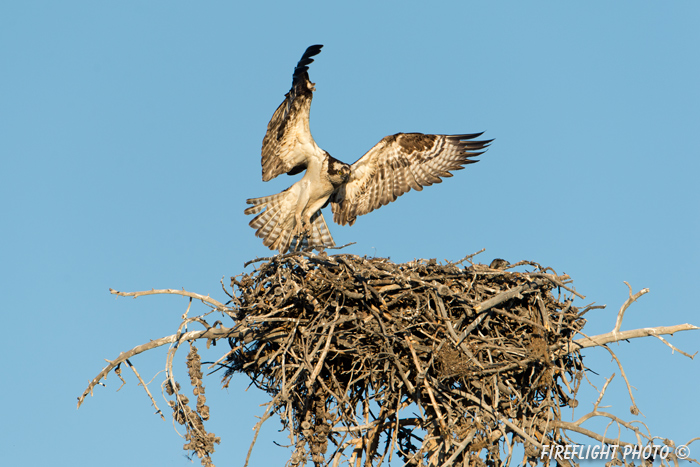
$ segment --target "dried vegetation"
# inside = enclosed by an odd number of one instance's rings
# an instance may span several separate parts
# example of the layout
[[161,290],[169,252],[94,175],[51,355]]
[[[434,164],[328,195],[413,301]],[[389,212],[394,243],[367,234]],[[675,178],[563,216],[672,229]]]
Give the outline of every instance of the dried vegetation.
[[[192,341],[228,343],[227,349],[210,369],[222,371],[225,386],[234,375],[243,373],[271,398],[257,426],[251,449],[263,423],[276,413],[287,431],[292,454],[288,464],[375,466],[386,463],[421,466],[462,465],[499,465],[512,462],[516,444],[525,446],[521,464],[538,464],[542,446],[569,442],[569,432],[579,432],[605,443],[616,441],[587,431],[577,422],[563,422],[562,408],[577,406],[576,393],[585,376],[580,349],[620,339],[619,325],[613,340],[604,335],[580,339],[588,308],[573,307],[574,296],[580,296],[571,286],[569,277],[527,261],[511,266],[499,259],[489,266],[472,264],[470,257],[456,263],[438,264],[435,260],[395,264],[386,259],[349,255],[319,256],[297,253],[267,258],[254,272],[232,278],[229,304],[183,291],[157,291],[115,294],[134,296],[158,293],[174,293],[201,300],[223,315],[225,319],[211,324],[202,316],[188,319],[187,312],[177,334],[132,349],[106,367],[81,396],[79,404],[108,373],[130,357],[154,347],[170,344],[164,385],[175,420],[187,428],[185,448],[197,454],[207,466],[218,438],[203,428],[208,416],[199,355]],[[172,358],[179,345],[189,341],[191,347],[186,364],[197,401],[194,411],[172,376]],[[634,431],[641,443],[654,441],[635,426],[597,409],[605,388],[589,417],[602,416]],[[620,322],[625,309],[645,291],[629,299],[619,313]],[[204,330],[187,332],[187,326],[198,322]],[[514,266],[525,266],[529,272],[514,272]],[[688,324],[671,330],[698,329]]]

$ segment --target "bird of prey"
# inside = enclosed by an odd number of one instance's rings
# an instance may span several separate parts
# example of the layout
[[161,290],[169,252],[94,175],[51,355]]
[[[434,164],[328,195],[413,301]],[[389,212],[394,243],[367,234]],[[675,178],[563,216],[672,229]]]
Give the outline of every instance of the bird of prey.
[[312,45],[307,49],[294,69],[292,87],[272,116],[262,143],[262,181],[268,181],[283,173],[294,175],[306,170],[303,177],[281,193],[265,197],[248,199],[245,214],[258,214],[249,224],[267,247],[285,254],[289,249],[331,247],[335,245],[321,210],[330,203],[334,222],[343,225],[352,225],[357,218],[393,201],[411,189],[421,191],[423,187],[442,182],[441,177],[452,177],[451,171],[462,169],[464,165],[477,162],[471,158],[482,154],[492,140],[474,140],[483,133],[450,135],[441,135],[414,133],[400,133],[385,137],[352,165],[339,161],[317,145],[310,132],[309,115],[315,84],[309,80],[308,66],[321,51],[322,45]]

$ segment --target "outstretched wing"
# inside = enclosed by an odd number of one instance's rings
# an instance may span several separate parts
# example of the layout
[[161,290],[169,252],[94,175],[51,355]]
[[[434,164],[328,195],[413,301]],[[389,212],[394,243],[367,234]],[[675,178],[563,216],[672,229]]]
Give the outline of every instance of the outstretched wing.
[[309,112],[315,84],[310,82],[308,74],[308,65],[314,61],[312,57],[321,52],[322,45],[311,45],[304,53],[294,70],[292,86],[281,105],[277,108],[268,125],[262,146],[262,177],[264,181],[268,181],[282,173],[295,174],[300,172],[306,168],[308,158],[315,155],[316,145],[311,135],[309,127]]
[[335,222],[342,225],[353,224],[358,216],[366,214],[397,199],[401,195],[412,189],[421,191],[422,187],[442,182],[441,177],[452,177],[451,171],[462,169],[464,165],[477,162],[469,158],[482,154],[492,140],[473,141],[483,133],[455,135],[428,135],[417,133],[398,134],[387,136],[350,167],[352,171],[349,180],[332,195],[331,202]]

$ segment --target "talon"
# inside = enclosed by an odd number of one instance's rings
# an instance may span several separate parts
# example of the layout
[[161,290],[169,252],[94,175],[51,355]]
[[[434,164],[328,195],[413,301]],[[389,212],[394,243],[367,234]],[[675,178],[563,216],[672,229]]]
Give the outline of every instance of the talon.
[[297,237],[302,238],[309,235],[310,231],[310,226],[302,224],[296,224],[294,229],[293,232],[293,237]]

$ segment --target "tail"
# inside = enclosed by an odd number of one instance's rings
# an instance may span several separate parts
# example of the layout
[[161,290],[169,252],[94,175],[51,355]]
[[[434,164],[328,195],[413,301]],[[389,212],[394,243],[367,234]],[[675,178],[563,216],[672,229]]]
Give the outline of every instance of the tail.
[[304,235],[299,242],[299,237],[294,237],[290,247],[295,251],[326,247],[331,247],[336,246],[324,218],[320,210],[311,217],[311,228],[310,235]]
[[294,210],[297,200],[296,194],[288,189],[278,194],[259,198],[247,199],[247,204],[253,205],[245,210],[244,214],[258,214],[249,224],[252,228],[256,229],[256,236],[263,239],[263,244],[272,250],[278,250],[282,254],[287,252],[293,243],[294,249],[307,249],[336,246],[321,211],[317,211],[311,218],[311,227],[309,235],[304,235],[301,239],[293,235],[296,225]]

